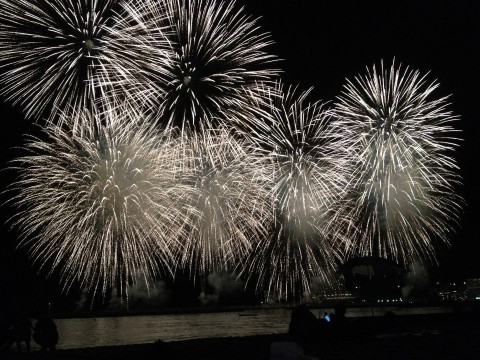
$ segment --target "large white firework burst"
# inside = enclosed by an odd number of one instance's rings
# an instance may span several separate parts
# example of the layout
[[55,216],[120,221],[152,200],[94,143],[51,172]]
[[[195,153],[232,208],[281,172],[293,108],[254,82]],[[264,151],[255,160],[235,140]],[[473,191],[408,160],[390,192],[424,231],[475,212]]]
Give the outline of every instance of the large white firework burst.
[[[121,103],[126,100],[133,104],[139,110],[144,104],[143,112],[153,112],[151,108],[153,103],[159,99],[165,98],[166,85],[171,78],[169,59],[171,46],[169,38],[173,32],[168,16],[167,1],[123,1],[118,4],[118,12],[112,18],[110,26],[104,28],[105,32],[102,37],[101,45],[96,53],[96,62],[95,75],[89,80],[89,84],[100,96],[97,103],[104,104],[107,100],[109,104]],[[157,83],[157,87],[145,86]]]
[[[197,128],[200,121],[221,123],[220,119],[225,119],[225,112],[241,111],[245,108],[246,98],[245,90],[255,86],[257,82],[266,81],[279,74],[279,70],[272,67],[272,63],[277,58],[267,53],[267,49],[272,42],[268,34],[261,31],[257,20],[245,14],[243,8],[237,9],[236,1],[196,0],[146,0],[139,6],[124,6],[125,26],[112,27],[109,31],[109,41],[114,47],[133,46],[141,52],[144,60],[138,67],[138,71],[132,71],[126,76],[117,76],[116,67],[105,67],[99,75],[99,82],[113,89],[110,96],[116,97],[119,89],[128,89],[128,96],[143,108],[156,113],[159,122],[165,127],[172,126]],[[123,29],[134,22],[142,28],[142,36],[131,36]],[[169,42],[165,52],[165,40]],[[136,77],[135,73],[141,77],[141,81]],[[127,33],[128,41],[124,40]]]
[[21,106],[27,118],[32,118],[37,120],[41,117],[47,117],[51,121],[59,110],[72,109],[76,111],[87,107],[96,96],[98,85],[94,76],[97,67],[115,60],[115,72],[125,75],[133,63],[141,62],[140,52],[132,47],[110,47],[110,43],[105,39],[106,29],[122,18],[117,12],[121,12],[120,0],[0,0],[0,81],[3,86],[1,92],[10,101]]
[[384,68],[382,61],[379,71],[375,66],[364,76],[359,76],[345,85],[342,95],[338,97],[335,109],[338,131],[348,144],[347,149],[356,169],[352,175],[351,214],[356,220],[361,231],[348,243],[347,252],[351,255],[374,255],[391,258],[406,263],[421,259],[435,259],[436,241],[447,243],[457,220],[464,200],[455,192],[460,180],[452,153],[460,142],[451,123],[459,119],[447,110],[447,98],[432,99],[432,93],[438,86],[437,82],[430,83],[418,72],[392,64],[390,69]]
[[177,173],[179,181],[189,189],[182,194],[182,200],[184,211],[183,228],[178,256],[178,261],[184,269],[188,269],[192,276],[205,278],[210,273],[217,271],[234,270],[253,248],[259,240],[267,235],[268,225],[271,220],[271,204],[268,200],[268,191],[269,177],[258,163],[257,159],[247,152],[245,141],[237,140],[225,129],[220,128],[213,130],[205,130],[188,134],[188,142],[184,137],[178,143],[178,168]]
[[177,222],[179,214],[175,207],[177,195],[181,192],[169,159],[165,158],[163,148],[171,148],[148,127],[135,125],[141,122],[133,118],[140,115],[129,111],[100,113],[96,111],[85,111],[74,113],[75,119],[62,119],[63,127],[53,124],[45,128],[46,139],[32,138],[23,147],[29,152],[14,161],[20,177],[12,187],[16,194],[11,201],[19,210],[12,220],[14,226],[20,230],[21,238],[20,246],[27,248],[34,262],[51,273],[59,273],[65,290],[73,284],[94,291],[101,289],[104,296],[109,289],[116,288],[125,295],[127,287],[141,275],[148,283],[162,273],[171,271],[176,265],[172,263],[173,255],[170,251],[181,227]]
[[299,296],[310,290],[310,283],[315,276],[328,281],[342,256],[338,242],[341,237],[343,227],[349,224],[338,218],[342,194],[348,181],[344,176],[347,172],[346,163],[338,150],[342,145],[341,141],[331,129],[329,113],[325,104],[320,101],[309,103],[307,97],[312,89],[302,92],[295,88],[286,88],[279,82],[271,91],[265,102],[269,105],[265,108],[259,107],[251,114],[247,114],[238,120],[238,124],[253,144],[256,152],[271,175],[272,186],[270,195],[274,202],[274,221],[270,235],[260,240],[252,253],[244,271],[259,276],[258,289],[264,290],[267,296],[282,299]]

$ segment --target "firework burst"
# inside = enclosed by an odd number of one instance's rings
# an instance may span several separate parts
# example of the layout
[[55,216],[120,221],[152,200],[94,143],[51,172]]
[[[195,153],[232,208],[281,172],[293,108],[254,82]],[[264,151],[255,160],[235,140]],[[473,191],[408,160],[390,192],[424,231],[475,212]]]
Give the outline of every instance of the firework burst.
[[[113,17],[120,9],[118,0],[0,0],[0,60],[1,70],[0,81],[3,86],[2,94],[15,104],[21,105],[27,118],[37,119],[44,115],[51,121],[59,110],[72,109],[77,111],[91,105],[91,101],[96,97],[94,75],[96,68],[108,59],[115,60],[115,70],[120,74],[128,73],[129,64],[139,58],[134,51],[127,51],[123,54],[118,52],[118,48],[110,47],[104,38],[107,28],[114,22]],[[128,67],[125,71],[122,66]]]
[[451,124],[458,119],[447,110],[447,98],[431,99],[432,92],[438,87],[437,83],[427,83],[425,77],[418,72],[392,65],[390,70],[383,68],[383,61],[378,72],[375,66],[363,77],[357,76],[354,82],[348,81],[335,107],[338,130],[346,140],[348,150],[356,171],[352,173],[351,214],[357,221],[361,230],[357,236],[353,236],[346,251],[352,255],[376,255],[407,263],[424,258],[435,259],[435,240],[448,244],[452,226],[457,222],[463,200],[454,191],[459,182],[455,161],[451,156],[459,141]]
[[163,148],[170,148],[150,128],[134,125],[140,122],[131,118],[139,115],[130,110],[117,113],[103,113],[87,111],[75,113],[76,120],[63,119],[63,128],[53,124],[44,129],[48,139],[31,138],[24,147],[28,154],[15,160],[20,176],[13,189],[16,193],[12,201],[20,211],[11,220],[21,233],[21,246],[27,247],[34,262],[52,273],[58,270],[65,290],[75,283],[92,291],[102,288],[103,296],[110,289],[116,287],[124,295],[128,286],[140,275],[148,282],[156,278],[161,271],[170,271],[175,265],[171,263],[173,256],[169,250],[178,234],[173,232],[181,228],[177,221],[179,216],[175,206],[177,195],[182,192],[171,169],[171,163],[165,158]]
[[259,167],[258,161],[247,152],[244,141],[236,140],[224,129],[217,129],[190,133],[188,141],[182,140],[178,142],[180,149],[178,158],[181,166],[178,172],[181,183],[190,189],[181,196],[185,211],[183,236],[180,240],[179,263],[185,268],[189,268],[192,275],[205,276],[212,272],[234,269],[242,258],[252,250],[253,244],[268,233],[266,225],[270,222],[272,212],[268,198],[268,177],[263,168]]
[[[175,126],[182,128],[199,128],[198,122],[211,122],[226,118],[224,112],[242,111],[245,107],[246,89],[256,86],[257,82],[266,81],[279,74],[279,70],[272,68],[271,63],[277,58],[267,53],[266,49],[272,42],[267,34],[260,31],[257,20],[245,15],[243,9],[237,10],[235,1],[219,2],[212,0],[170,0],[166,1],[146,0],[140,6],[124,7],[126,15],[125,28],[134,21],[142,27],[142,36],[129,36],[126,42],[124,26],[112,27],[109,31],[109,41],[113,44],[132,44],[144,54],[144,60],[138,67],[138,71],[133,71],[128,74],[141,74],[141,81],[135,76],[118,76],[110,71],[116,67],[107,67],[99,76],[99,82],[114,89],[128,89],[128,96],[147,111],[154,111],[159,121],[164,127]],[[116,97],[118,92],[114,90],[110,96]],[[168,43],[168,49],[164,52],[166,39]]]
[[[166,6],[167,1],[138,1],[126,2],[122,1],[118,4],[119,12],[112,17],[111,26],[105,27],[100,49],[95,57],[98,63],[94,77],[88,82],[101,96],[97,103],[104,105],[107,100],[109,104],[116,104],[127,101],[134,105],[137,109],[143,108],[143,113],[151,112],[152,105],[156,100],[165,98],[165,92],[166,86],[171,76],[169,69],[169,59],[171,46],[169,38],[173,33],[168,17],[168,12]],[[157,84],[157,87],[149,86],[145,84]]]
[[342,176],[347,172],[337,150],[341,143],[329,126],[330,118],[329,112],[321,102],[307,103],[307,97],[311,90],[302,93],[295,88],[284,89],[280,83],[273,88],[267,101],[268,107],[264,109],[258,109],[256,116],[248,115],[237,122],[245,129],[248,138],[254,145],[257,154],[263,161],[263,167],[268,168],[273,183],[270,195],[274,202],[274,216],[275,220],[270,236],[260,239],[247,264],[246,271],[259,273],[258,289],[266,286],[267,297],[286,298],[301,295],[310,289],[310,283],[313,277],[319,277],[327,281],[341,256],[341,252],[334,244],[334,239],[340,237],[341,221],[335,221],[341,201],[341,195],[347,182]]

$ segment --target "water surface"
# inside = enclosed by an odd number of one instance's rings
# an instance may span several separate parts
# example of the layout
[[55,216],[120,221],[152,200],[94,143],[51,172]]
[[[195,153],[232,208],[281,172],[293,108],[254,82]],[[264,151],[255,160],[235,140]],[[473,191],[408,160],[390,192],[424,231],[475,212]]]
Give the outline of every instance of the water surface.
[[[262,309],[245,312],[226,312],[136,316],[85,318],[55,319],[59,334],[58,349],[64,349],[105,346],[152,343],[160,339],[164,341],[174,341],[200,338],[273,334],[287,333],[291,310],[287,309],[276,308],[274,309]],[[350,317],[371,316],[373,310],[373,315],[378,316],[384,315],[386,311],[393,311],[396,315],[452,312],[452,308],[444,307],[412,308],[383,308],[348,308],[346,315]],[[325,312],[333,312],[332,308],[323,308],[321,309],[310,309],[317,317]],[[32,350],[39,349],[38,345],[32,342]]]

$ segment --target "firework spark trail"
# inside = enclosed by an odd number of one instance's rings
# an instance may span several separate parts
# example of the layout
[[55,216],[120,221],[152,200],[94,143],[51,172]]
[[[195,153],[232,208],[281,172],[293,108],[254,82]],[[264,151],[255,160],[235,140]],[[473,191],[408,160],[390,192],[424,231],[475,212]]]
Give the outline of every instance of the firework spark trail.
[[464,200],[454,192],[460,180],[456,172],[457,167],[451,155],[460,142],[451,123],[459,119],[446,109],[448,105],[446,97],[431,101],[431,94],[438,87],[437,83],[428,84],[419,72],[395,67],[394,62],[389,70],[383,67],[383,61],[378,73],[375,66],[363,77],[357,76],[354,82],[348,81],[335,107],[336,121],[339,131],[349,145],[345,147],[349,152],[357,170],[352,175],[353,182],[351,216],[356,219],[362,231],[353,237],[346,251],[352,255],[378,255],[406,263],[421,259],[435,259],[435,240],[449,244],[449,236],[458,220]]
[[[137,72],[132,70],[127,76],[118,77],[109,71],[116,67],[106,67],[99,75],[99,82],[114,89],[109,96],[117,97],[116,88],[128,89],[128,96],[146,111],[154,111],[163,127],[176,126],[180,128],[199,128],[198,122],[221,122],[220,119],[226,119],[224,112],[244,111],[245,105],[245,90],[255,86],[257,82],[268,81],[279,74],[279,70],[271,67],[276,58],[265,51],[272,43],[269,35],[261,31],[257,24],[258,20],[244,14],[243,8],[237,10],[235,1],[195,0],[188,1],[180,0],[145,0],[141,6],[125,7],[126,26],[135,21],[142,29],[142,36],[130,36],[128,31],[123,31],[123,26],[109,28],[109,42],[113,44],[130,44],[142,52],[144,59]],[[130,74],[141,73],[141,81]],[[168,52],[164,51],[166,38],[168,42]],[[126,32],[128,40],[124,41]]]
[[3,86],[2,94],[15,104],[21,105],[26,117],[38,120],[42,116],[48,116],[50,121],[58,111],[70,108],[78,110],[87,106],[94,96],[94,90],[87,81],[92,79],[100,42],[105,32],[105,28],[119,0],[0,0],[0,58],[1,70],[0,81]]
[[97,63],[95,69],[95,76],[88,82],[102,95],[97,102],[101,104],[113,104],[127,100],[137,109],[143,109],[143,114],[152,113],[152,103],[165,98],[167,85],[171,78],[169,58],[171,46],[169,38],[173,33],[169,20],[165,1],[130,1],[128,2],[120,2],[118,12],[112,17],[111,26],[105,27],[105,33],[96,56]]
[[[75,113],[76,119],[63,119],[63,128],[51,123],[44,131],[49,139],[30,138],[24,147],[29,153],[13,161],[19,173],[19,180],[12,186],[16,194],[11,201],[19,210],[12,220],[12,225],[20,230],[22,240],[19,246],[27,247],[33,261],[51,273],[58,272],[65,290],[76,282],[81,288],[86,287],[93,292],[101,288],[104,296],[109,289],[120,286],[119,291],[124,295],[128,286],[140,275],[148,282],[153,281],[161,272],[168,272],[175,267],[170,249],[176,246],[173,239],[178,238],[180,212],[176,207],[178,195],[183,192],[173,173],[171,161],[163,155],[171,145],[162,142],[150,128],[138,126],[139,121],[131,118],[139,115],[130,110],[116,113],[84,112]],[[66,124],[74,124],[69,129]]]
[[264,167],[269,169],[273,183],[270,195],[274,200],[274,226],[269,236],[261,239],[254,250],[245,268],[246,273],[259,273],[258,289],[266,286],[266,296],[281,299],[301,295],[310,289],[310,282],[313,277],[319,277],[327,281],[341,256],[340,248],[335,246],[334,238],[341,238],[342,221],[336,218],[343,190],[348,181],[342,177],[347,173],[343,158],[338,156],[342,139],[336,137],[329,126],[330,116],[326,106],[320,102],[307,103],[307,97],[311,90],[302,93],[295,88],[284,89],[282,84],[278,83],[271,91],[267,100],[268,108],[257,108],[256,115],[246,114],[236,121],[254,145],[256,153],[264,162]]
[[178,166],[176,171],[180,182],[190,189],[182,194],[182,200],[184,207],[184,225],[178,254],[179,262],[183,268],[189,269],[191,275],[203,277],[214,271],[233,270],[238,264],[239,259],[245,258],[247,252],[250,252],[255,241],[266,236],[267,230],[266,225],[270,223],[272,211],[268,197],[268,183],[269,177],[257,163],[257,159],[245,151],[245,141],[235,140],[224,128],[189,133],[187,142],[183,136],[178,143]]

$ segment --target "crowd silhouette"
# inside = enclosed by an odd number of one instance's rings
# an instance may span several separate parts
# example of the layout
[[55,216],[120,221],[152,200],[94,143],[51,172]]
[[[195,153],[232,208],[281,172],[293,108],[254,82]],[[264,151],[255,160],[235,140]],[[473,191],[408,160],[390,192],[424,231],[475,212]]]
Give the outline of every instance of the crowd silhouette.
[[41,347],[40,351],[54,351],[58,342],[59,337],[56,325],[53,319],[47,314],[40,316],[33,326],[32,320],[24,313],[20,311],[13,311],[10,309],[7,311],[2,311],[0,318],[0,350],[7,352],[11,351],[14,344],[17,352],[30,352],[32,340]]
[[287,341],[277,342],[272,343],[271,347],[270,360],[296,360],[300,359],[305,360],[316,360],[317,358],[308,355],[312,345],[316,347],[326,345],[333,340],[338,341],[346,338],[350,336],[354,333],[353,329],[354,325],[346,315],[347,307],[343,304],[337,304],[332,313],[324,312],[322,316],[316,317],[306,305],[299,305],[292,310],[288,331],[288,337]]

